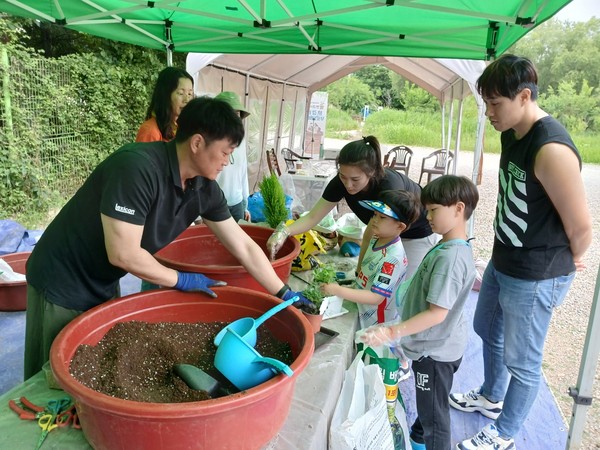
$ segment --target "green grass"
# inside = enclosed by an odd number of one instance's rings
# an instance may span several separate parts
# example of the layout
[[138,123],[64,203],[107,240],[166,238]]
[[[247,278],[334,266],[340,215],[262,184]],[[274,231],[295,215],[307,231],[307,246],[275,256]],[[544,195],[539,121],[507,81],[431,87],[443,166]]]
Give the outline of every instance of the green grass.
[[359,121],[353,119],[351,115],[331,105],[330,105],[327,112],[326,133],[327,137],[338,139],[350,139],[354,135],[353,131],[359,129],[360,125]]
[[[367,119],[362,130],[362,135],[375,135],[381,143],[441,148],[441,111],[421,112],[384,109],[371,114]],[[600,164],[600,133],[582,132],[584,133],[573,133],[571,137],[577,146],[585,163]],[[475,147],[477,121],[474,107],[467,105],[463,114],[461,137],[461,150],[473,151]],[[352,123],[356,124],[348,114],[338,110],[331,116],[332,108],[328,110],[326,137],[345,139],[344,133]],[[484,153],[500,153],[500,134],[486,122],[484,141]],[[456,128],[452,133],[452,141],[451,148],[455,148]],[[342,121],[341,117],[347,117],[346,121]]]

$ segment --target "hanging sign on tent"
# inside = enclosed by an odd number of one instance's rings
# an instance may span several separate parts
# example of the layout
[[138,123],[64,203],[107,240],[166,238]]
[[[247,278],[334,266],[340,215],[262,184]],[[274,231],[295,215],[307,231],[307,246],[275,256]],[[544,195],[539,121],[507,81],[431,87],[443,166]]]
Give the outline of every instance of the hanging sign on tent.
[[305,132],[305,152],[311,155],[320,155],[321,150],[324,140],[328,102],[328,92],[314,92],[311,97],[310,107],[308,117],[308,121]]

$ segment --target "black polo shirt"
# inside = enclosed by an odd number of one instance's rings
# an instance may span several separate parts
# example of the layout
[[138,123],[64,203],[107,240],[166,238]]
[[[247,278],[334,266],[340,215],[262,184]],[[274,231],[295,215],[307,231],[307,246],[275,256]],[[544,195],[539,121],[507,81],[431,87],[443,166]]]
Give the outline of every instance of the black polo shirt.
[[99,164],[82,186],[63,208],[42,235],[27,263],[27,282],[45,294],[50,302],[66,308],[84,311],[113,297],[119,280],[127,272],[110,264],[105,247],[101,213],[118,220],[144,226],[141,246],[152,254],[169,244],[199,216],[212,221],[221,221],[230,217],[224,195],[215,181],[199,177],[188,180],[186,190],[182,190],[175,142],[130,143],[116,151]]
[[[325,200],[336,203],[345,199],[349,207],[363,223],[367,224],[375,212],[360,205],[358,201],[365,200],[377,200],[379,192],[386,190],[402,190],[412,192],[420,199],[421,188],[420,185],[413,181],[405,175],[385,167],[385,177],[378,183],[370,182],[366,190],[364,190],[354,195],[350,195],[337,174],[327,185],[322,195]],[[401,234],[401,237],[407,239],[416,239],[426,237],[433,233],[426,218],[426,211],[423,207],[421,215],[411,226],[408,230]]]

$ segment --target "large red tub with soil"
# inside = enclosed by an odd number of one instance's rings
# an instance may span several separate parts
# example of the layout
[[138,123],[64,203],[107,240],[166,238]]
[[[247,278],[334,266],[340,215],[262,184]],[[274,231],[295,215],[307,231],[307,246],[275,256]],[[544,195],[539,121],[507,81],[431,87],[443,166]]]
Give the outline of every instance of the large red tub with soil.
[[[0,281],[0,311],[21,311],[26,310],[27,301],[26,296],[26,281],[14,281],[10,282],[4,281]],[[19,252],[0,256],[12,269],[15,273],[26,274],[26,264],[31,252]]]
[[83,344],[95,345],[115,323],[135,320],[149,322],[228,322],[244,317],[257,317],[280,302],[275,296],[240,288],[227,286],[214,289],[219,298],[209,300],[205,295],[171,290],[148,291],[110,301],[86,312],[67,325],[56,338],[51,349],[50,361],[57,383],[75,399],[82,427],[88,442],[96,449],[153,449],[172,450],[195,449],[259,449],[275,436],[286,420],[292,400],[296,380],[311,358],[314,346],[314,335],[307,322],[296,308],[289,307],[263,323],[277,339],[290,344],[294,360],[290,366],[294,372],[293,376],[279,375],[251,389],[223,397],[198,402],[182,403],[143,403],[111,397],[86,387],[70,375],[69,365],[78,347]]
[[[227,282],[231,286],[245,287],[249,289],[265,292],[264,288],[252,277],[232,254],[224,247],[206,225],[189,227],[172,242],[154,255],[156,259],[166,266],[181,271],[201,273],[213,279]],[[300,242],[293,237],[289,237],[271,263],[274,270],[282,281],[287,282],[290,275],[292,262],[300,253]],[[268,255],[266,244],[274,229],[253,225],[239,225]]]

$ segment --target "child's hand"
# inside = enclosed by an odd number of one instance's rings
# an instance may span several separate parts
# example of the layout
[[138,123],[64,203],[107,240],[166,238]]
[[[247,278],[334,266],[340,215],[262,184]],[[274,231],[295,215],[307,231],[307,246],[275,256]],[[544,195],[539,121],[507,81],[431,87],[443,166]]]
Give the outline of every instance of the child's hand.
[[366,329],[362,335],[360,336],[360,340],[369,346],[374,347],[386,345],[389,346],[394,346],[398,344],[390,327],[381,325],[376,325]]
[[340,286],[336,283],[325,283],[320,285],[321,292],[330,296],[335,295],[336,295],[335,290]]

